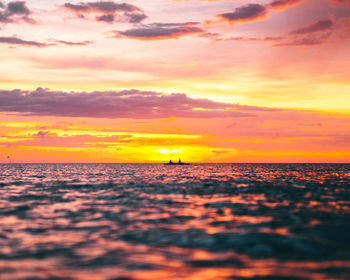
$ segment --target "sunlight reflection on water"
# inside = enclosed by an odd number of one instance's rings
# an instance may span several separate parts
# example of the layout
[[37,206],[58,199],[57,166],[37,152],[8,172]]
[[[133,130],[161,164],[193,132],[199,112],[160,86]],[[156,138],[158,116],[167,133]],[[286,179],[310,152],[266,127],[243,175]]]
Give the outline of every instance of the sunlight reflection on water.
[[14,164],[0,166],[0,279],[216,279],[350,279],[350,190],[350,165],[292,164],[196,164],[189,166],[166,166],[159,164]]

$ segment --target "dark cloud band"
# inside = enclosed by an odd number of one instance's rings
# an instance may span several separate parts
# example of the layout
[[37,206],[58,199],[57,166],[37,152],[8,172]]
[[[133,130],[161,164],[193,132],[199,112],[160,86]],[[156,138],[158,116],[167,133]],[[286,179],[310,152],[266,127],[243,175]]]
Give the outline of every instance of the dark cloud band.
[[114,31],[115,37],[124,37],[141,40],[156,40],[165,39],[178,38],[186,35],[202,33],[206,32],[202,28],[195,26],[199,23],[188,22],[190,23],[157,23],[146,25],[124,31]]
[[116,118],[141,118],[145,119],[158,118],[164,118],[172,116],[179,117],[196,118],[219,117],[241,117],[254,116],[254,112],[263,111],[275,111],[275,109],[271,109],[212,101],[207,99],[194,99],[180,93],[166,94],[148,91],[128,90],[116,92],[58,92],[39,88],[33,92],[17,90],[9,91],[0,91],[0,112],[12,112],[24,115],[75,117]]
[[16,37],[0,37],[0,43],[14,45],[21,45],[28,46],[43,47],[47,46],[50,44],[40,43],[42,42],[24,40]]

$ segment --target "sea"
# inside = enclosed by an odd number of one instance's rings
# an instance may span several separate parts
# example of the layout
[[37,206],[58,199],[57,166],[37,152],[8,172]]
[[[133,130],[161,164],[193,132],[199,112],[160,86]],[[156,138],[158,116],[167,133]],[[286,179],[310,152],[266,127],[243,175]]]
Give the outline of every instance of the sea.
[[350,164],[194,164],[186,166],[168,166],[161,164],[141,164],[0,164],[0,279],[27,279],[135,280],[180,279],[193,280],[230,279],[245,280],[249,279],[258,280],[350,279]]

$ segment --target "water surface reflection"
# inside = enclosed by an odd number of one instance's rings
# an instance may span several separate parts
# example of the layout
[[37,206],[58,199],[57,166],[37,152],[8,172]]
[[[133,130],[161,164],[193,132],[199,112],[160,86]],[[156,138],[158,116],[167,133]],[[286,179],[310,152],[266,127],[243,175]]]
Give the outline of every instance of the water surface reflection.
[[292,164],[204,164],[171,167],[158,164],[15,164],[0,166],[0,274],[2,279],[175,279],[345,279],[350,278],[350,190],[350,165]]

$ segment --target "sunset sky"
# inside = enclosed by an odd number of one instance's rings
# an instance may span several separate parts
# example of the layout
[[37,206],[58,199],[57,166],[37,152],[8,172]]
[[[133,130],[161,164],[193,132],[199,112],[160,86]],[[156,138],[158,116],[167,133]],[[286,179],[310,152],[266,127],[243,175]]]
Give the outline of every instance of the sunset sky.
[[12,1],[0,0],[0,163],[13,162],[162,162],[180,157],[188,162],[350,162],[350,0],[141,0],[107,1],[40,0]]

